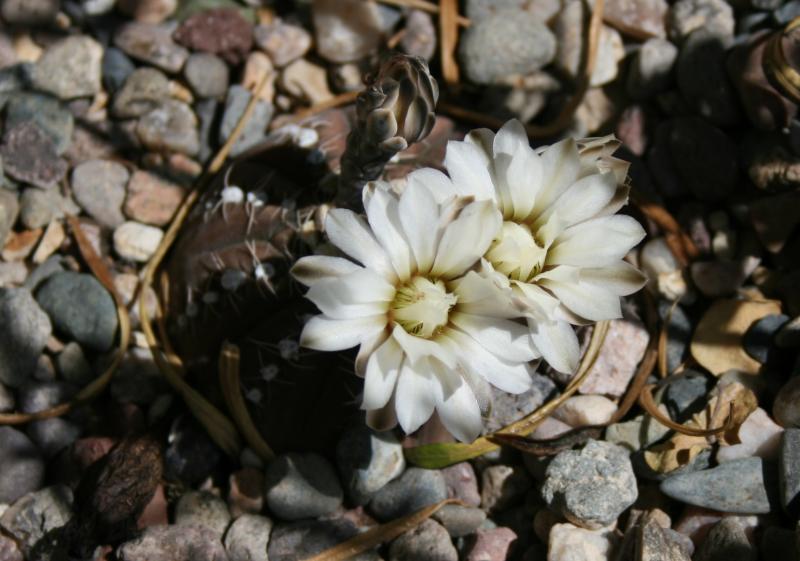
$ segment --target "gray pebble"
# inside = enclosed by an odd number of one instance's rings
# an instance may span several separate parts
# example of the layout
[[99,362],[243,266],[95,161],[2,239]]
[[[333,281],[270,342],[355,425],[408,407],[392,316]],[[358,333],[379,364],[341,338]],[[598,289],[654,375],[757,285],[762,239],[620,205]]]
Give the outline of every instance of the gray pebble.
[[737,517],[725,517],[716,524],[711,529],[694,557],[694,561],[756,561],[758,556],[756,550],[750,543],[743,527]]
[[796,518],[800,517],[800,428],[787,428],[782,434],[779,461],[781,500],[783,508],[787,513]]
[[140,22],[128,22],[118,29],[114,37],[114,44],[129,56],[154,66],[169,73],[176,73],[180,71],[189,55],[187,50],[173,41],[172,36],[174,26],[170,24],[155,24]]
[[336,454],[337,464],[348,496],[358,505],[366,504],[374,494],[390,481],[401,474],[405,467],[405,462],[401,444],[391,432],[378,433],[363,425],[359,425],[346,431],[337,445]]
[[189,105],[174,99],[166,99],[159,106],[142,116],[137,124],[136,131],[137,136],[144,146],[155,151],[172,151],[179,152],[192,156],[198,154],[199,148],[198,119]]
[[7,237],[17,219],[19,211],[19,204],[17,195],[15,193],[0,187],[0,246],[4,245]]
[[129,76],[136,68],[134,64],[131,60],[124,52],[114,47],[110,47],[105,50],[102,63],[102,78],[106,89],[112,94],[118,91],[123,85]]
[[778,424],[787,428],[791,427],[800,428],[800,376],[793,376],[778,390],[773,403],[773,417]]
[[479,84],[490,84],[515,75],[525,75],[535,72],[553,60],[556,52],[556,40],[551,31],[536,17],[526,12],[508,10],[488,17],[472,25],[462,34],[459,50],[459,54],[464,72],[468,79]]
[[0,147],[0,153],[4,166],[4,170],[10,176],[19,181],[44,189],[54,189],[65,176],[68,168],[67,162],[62,158],[58,157],[57,149],[51,136],[32,120],[27,120],[14,127],[7,127],[3,136],[3,143]]
[[50,93],[61,99],[69,99],[94,96],[101,90],[101,72],[103,53],[103,47],[91,37],[73,34],[49,46],[35,64],[32,79],[34,87],[39,90]]
[[667,27],[670,38],[679,43],[684,41],[692,32],[698,29],[705,29],[731,37],[733,36],[735,25],[733,10],[729,3],[722,0],[678,0],[671,7],[667,17]]
[[121,210],[126,196],[126,185],[129,179],[130,175],[125,166],[116,162],[105,160],[89,160],[74,167],[72,174],[72,189],[76,200],[81,207],[100,224],[109,228],[115,228],[124,222],[125,218]]
[[[29,88],[33,66],[31,63],[18,63],[7,67],[0,69],[0,94],[20,91]],[[0,95],[0,104],[4,103],[4,97]]]
[[681,177],[695,196],[702,201],[716,201],[728,198],[735,192],[738,179],[737,149],[732,140],[719,129],[702,119],[695,117],[685,117],[674,120],[670,133],[669,145],[673,161]]
[[159,394],[167,389],[163,378],[152,357],[152,353],[147,349],[134,348],[129,350],[111,381],[110,392],[112,397],[120,403],[133,403],[143,406],[151,404]]
[[764,462],[761,458],[754,457],[726,462],[711,469],[676,475],[666,479],[659,485],[662,492],[673,499],[689,504],[723,512],[750,514],[766,513],[771,511],[771,498],[776,486],[774,467]]
[[374,516],[382,521],[392,520],[410,514],[430,505],[441,501],[447,498],[447,487],[442,473],[438,471],[412,467],[407,469],[400,477],[390,482],[377,492],[369,504],[369,509]]
[[198,101],[195,105],[195,111],[200,123],[199,131],[200,143],[200,148],[198,156],[199,161],[206,162],[213,154],[214,149],[217,145],[217,132],[216,128],[217,124],[217,111],[221,104],[216,99],[204,99]]
[[312,42],[311,35],[302,27],[278,20],[269,24],[255,26],[253,34],[256,45],[267,53],[274,66],[281,68],[301,57],[310,49]]
[[495,512],[503,510],[522,502],[525,495],[532,485],[531,480],[524,467],[498,464],[485,468],[481,474],[481,508],[488,512]]
[[462,537],[474,533],[486,520],[486,513],[479,508],[462,506],[457,504],[449,504],[444,506],[438,511],[433,516],[447,531],[451,537]]
[[28,26],[45,25],[53,22],[60,9],[60,0],[3,0],[0,6],[0,14],[5,22],[12,25],[21,25]]
[[221,451],[210,439],[206,431],[190,417],[180,416],[173,423],[170,429],[167,448],[164,455],[165,476],[169,479],[177,479],[188,485],[196,485],[208,477],[219,462],[221,457]]
[[540,407],[544,402],[558,394],[556,385],[549,377],[535,373],[532,377],[532,388],[520,394],[510,394],[491,387],[491,398],[489,414],[484,424],[484,434],[494,432],[508,425],[517,421]]
[[28,551],[42,538],[50,531],[62,527],[67,524],[72,517],[72,491],[65,485],[56,485],[27,494],[15,502],[0,518],[0,525],[22,543],[24,550]]
[[25,413],[36,413],[51,408],[68,400],[75,392],[75,387],[60,381],[50,381],[48,382],[32,382],[25,385],[18,391],[18,405],[21,411]]
[[11,427],[0,427],[0,503],[12,503],[22,496],[38,489],[44,480],[45,470],[45,465],[39,450],[25,434]]
[[468,505],[478,507],[481,502],[481,497],[478,488],[477,478],[473,466],[468,462],[461,462],[442,469],[441,472],[444,478],[446,485],[448,497],[458,499]]
[[68,342],[60,353],[56,357],[56,365],[61,376],[68,382],[77,386],[83,386],[90,382],[94,377],[94,373],[91,366],[87,360],[81,347],[77,342]]
[[190,527],[174,525],[148,527],[139,537],[124,543],[117,550],[117,558],[121,561],[228,561],[228,557],[221,542],[210,529],[202,527]]
[[37,292],[36,297],[39,304],[48,314],[56,329],[91,349],[104,352],[110,349],[114,341],[118,323],[117,313],[113,300],[106,289],[91,275],[67,271],[55,274],[46,280]]
[[419,525],[403,534],[393,541],[389,549],[389,561],[458,561],[458,553],[451,540],[447,530],[435,521],[428,519]]
[[182,526],[198,526],[210,529],[216,538],[221,540],[230,522],[231,517],[226,504],[221,498],[207,491],[189,491],[182,495],[175,508],[175,524]]
[[6,412],[13,411],[15,407],[16,401],[13,392],[8,388],[4,385],[0,383],[0,412]]
[[114,98],[111,111],[114,116],[120,118],[132,118],[139,117],[151,111],[159,106],[161,102],[169,97],[169,80],[162,72],[154,68],[144,67],[135,70],[129,74]]
[[294,520],[316,517],[332,513],[342,504],[343,493],[334,469],[324,457],[313,453],[302,454],[291,453],[279,456],[268,465],[265,475],[265,496],[268,507],[276,516],[285,520]]
[[[232,157],[241,154],[264,139],[266,130],[274,112],[273,105],[259,99],[250,118],[247,122],[239,139],[235,142],[231,152]],[[234,85],[229,88],[219,131],[219,137],[220,143],[224,143],[233,131],[251,98],[251,93],[241,85]]]
[[681,305],[672,306],[672,303],[661,300],[658,308],[660,317],[666,321],[668,317],[667,330],[666,357],[667,361],[667,371],[671,373],[676,371],[684,361],[687,355],[690,338],[693,328],[688,316]]
[[194,53],[188,59],[183,70],[184,76],[194,92],[201,98],[223,98],[228,88],[229,78],[229,70],[227,65],[221,58],[209,53]]
[[[311,520],[282,525],[274,527],[269,541],[268,552],[268,561],[302,561],[320,552],[343,542],[359,533],[358,527],[349,520],[342,518]],[[380,557],[375,551],[369,551],[353,557],[348,561],[380,561]]]
[[591,440],[580,450],[569,450],[559,453],[546,469],[546,479],[542,488],[542,496],[550,508],[560,513],[573,523],[586,528],[595,529],[613,523],[623,511],[633,504],[638,495],[637,484],[627,451],[619,446],[605,442]]
[[772,314],[764,317],[753,323],[748,329],[743,338],[742,343],[744,350],[753,358],[762,364],[766,364],[769,360],[771,352],[774,350],[774,337],[781,327],[791,319],[787,316],[782,314]]
[[44,190],[33,188],[27,188],[20,197],[20,222],[27,228],[32,229],[44,227],[54,220],[62,219],[67,214],[78,214],[80,209],[73,201],[63,196],[56,190]]
[[800,347],[800,316],[797,316],[785,324],[784,324],[775,337],[775,341],[776,345],[782,348],[787,348]]
[[23,123],[30,121],[38,125],[41,130],[52,140],[58,155],[62,154],[69,148],[74,127],[74,119],[72,115],[62,104],[59,100],[47,94],[21,92],[13,94],[8,100],[6,112],[6,127],[11,128]]
[[44,261],[44,262],[33,269],[24,282],[24,287],[34,293],[42,283],[48,278],[58,272],[64,271],[62,264],[63,257],[57,254],[54,254]]
[[82,430],[78,425],[66,419],[58,417],[31,422],[28,426],[26,432],[31,439],[42,451],[46,458],[51,459],[64,449],[73,443],[80,437]]
[[230,561],[268,561],[267,550],[270,535],[272,528],[272,522],[266,517],[253,514],[244,514],[236,519],[230,526],[225,536],[224,542]]
[[41,309],[29,291],[24,288],[0,288],[0,382],[13,387],[20,387],[31,375],[52,331],[52,324],[46,313]]
[[672,81],[672,70],[678,55],[678,48],[666,39],[654,38],[646,41],[634,55],[628,77],[627,86],[627,91],[633,99],[647,99],[667,89]]
[[681,423],[689,420],[692,416],[705,408],[708,393],[713,386],[712,380],[701,372],[692,369],[688,369],[679,375],[673,376],[665,391],[663,402],[668,409],[671,417]]

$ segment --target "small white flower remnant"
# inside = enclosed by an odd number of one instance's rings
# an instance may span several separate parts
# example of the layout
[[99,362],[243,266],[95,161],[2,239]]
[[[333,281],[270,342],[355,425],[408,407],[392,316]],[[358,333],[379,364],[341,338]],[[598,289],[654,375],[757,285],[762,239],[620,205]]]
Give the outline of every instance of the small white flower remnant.
[[323,313],[308,320],[301,337],[301,346],[330,352],[360,346],[355,371],[365,378],[362,406],[372,427],[385,429],[398,422],[407,434],[417,430],[436,410],[445,427],[459,440],[470,441],[479,435],[482,425],[480,404],[488,394],[487,382],[506,392],[521,393],[530,387],[533,368],[529,361],[538,357],[526,325],[511,319],[520,315],[506,295],[489,280],[472,270],[500,232],[502,218],[493,201],[457,197],[450,191],[432,191],[426,183],[426,169],[409,174],[407,187],[400,196],[385,182],[373,182],[363,189],[366,219],[346,209],[330,209],[326,219],[326,231],[332,243],[358,263],[341,257],[311,256],[300,259],[291,271],[295,278],[310,287],[307,296]]
[[523,124],[512,119],[495,134],[487,129],[472,130],[463,142],[449,142],[444,164],[450,177],[434,170],[427,170],[427,182],[439,189],[454,189],[458,195],[494,201],[503,215],[503,226],[482,260],[482,274],[494,277],[498,283],[506,282],[510,297],[523,303],[536,349],[553,368],[564,373],[574,372],[579,362],[579,344],[572,326],[621,317],[620,297],[637,291],[645,284],[645,277],[621,258],[644,238],[645,232],[636,219],[615,213],[628,202],[628,188],[625,184],[628,163],[611,156],[620,143],[612,137],[578,140],[568,139],[538,151],[531,149]]

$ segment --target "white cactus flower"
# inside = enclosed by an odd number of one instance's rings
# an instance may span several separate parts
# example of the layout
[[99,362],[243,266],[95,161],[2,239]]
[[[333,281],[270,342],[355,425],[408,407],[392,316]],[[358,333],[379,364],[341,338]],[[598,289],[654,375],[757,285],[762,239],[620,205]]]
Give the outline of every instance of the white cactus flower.
[[450,181],[428,183],[432,170],[420,170],[409,175],[408,185],[400,196],[385,182],[373,182],[363,189],[366,219],[346,209],[332,209],[326,217],[326,231],[332,243],[358,263],[344,258],[318,255],[301,258],[291,271],[296,279],[310,287],[306,296],[322,311],[305,325],[300,344],[317,350],[334,351],[360,346],[356,362],[356,373],[365,377],[362,408],[367,410],[368,423],[377,428],[387,428],[398,422],[407,434],[417,430],[436,411],[445,427],[459,440],[470,441],[479,436],[482,426],[480,402],[487,398],[489,383],[506,392],[521,393],[529,389],[534,368],[529,362],[538,356],[526,322],[510,319],[522,316],[509,297],[493,280],[472,270],[491,246],[502,226],[502,217],[492,200],[476,201],[455,196]]
[[512,119],[495,134],[486,129],[473,130],[464,141],[448,143],[445,164],[449,177],[432,170],[427,171],[428,183],[444,185],[459,195],[494,201],[502,212],[504,221],[499,234],[484,256],[483,274],[506,277],[512,297],[524,302],[533,340],[537,350],[554,369],[566,373],[574,372],[579,362],[579,344],[571,324],[582,324],[621,317],[620,297],[637,291],[645,284],[645,277],[621,258],[646,235],[636,219],[615,213],[627,203],[628,189],[624,184],[628,163],[610,156],[620,144],[613,137],[579,140],[568,139],[538,151],[530,148],[524,126]]

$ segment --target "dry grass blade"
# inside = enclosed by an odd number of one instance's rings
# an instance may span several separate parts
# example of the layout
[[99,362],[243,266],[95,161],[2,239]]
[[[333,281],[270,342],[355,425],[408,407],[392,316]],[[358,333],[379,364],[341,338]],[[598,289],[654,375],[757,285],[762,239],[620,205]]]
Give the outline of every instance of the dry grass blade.
[[305,561],[343,561],[373,548],[385,542],[390,541],[419,525],[447,504],[464,504],[456,499],[448,499],[427,507],[407,516],[369,530],[354,537],[349,540],[304,560]]
[[733,414],[734,410],[733,404],[730,405],[730,411],[726,420],[722,426],[708,429],[704,429],[689,427],[675,422],[660,412],[654,400],[652,393],[655,385],[651,384],[643,387],[639,397],[639,402],[643,409],[657,421],[665,426],[682,434],[689,436],[705,437],[717,435],[728,431],[732,429],[735,422]]
[[665,233],[666,242],[682,268],[687,266],[691,260],[699,256],[700,252],[692,240],[684,231],[672,215],[662,206],[650,200],[641,193],[632,191],[630,196],[631,200],[642,212],[646,216],[658,225]]
[[[433,14],[440,14],[440,6],[424,0],[378,0],[379,3],[416,9]],[[468,18],[459,15],[456,19],[458,25],[466,27],[472,24]]]
[[79,222],[74,216],[68,215],[67,219],[78,247],[84,260],[94,275],[109,292],[114,300],[118,318],[120,338],[118,348],[111,363],[102,374],[86,386],[70,401],[36,413],[24,414],[16,413],[0,414],[0,425],[16,425],[64,415],[79,405],[87,402],[98,396],[107,386],[126,353],[130,342],[130,321],[128,313],[123,301],[116,289],[110,272],[83,233]]
[[249,446],[253,450],[265,461],[271,461],[274,457],[274,453],[266,443],[253,423],[242,395],[240,384],[240,352],[238,346],[225,342],[222,348],[219,360],[219,376],[221,390],[229,412]]
[[[550,401],[529,415],[518,421],[499,430],[496,434],[505,434],[528,435],[546,418],[565,401],[575,393],[586,378],[588,374],[598,357],[609,328],[609,322],[603,321],[596,324],[587,350],[576,374],[560,396]],[[405,454],[408,461],[417,466],[435,469],[441,468],[482,455],[499,447],[489,439],[493,435],[486,435],[469,444],[457,443],[427,444],[406,449]]]
[[458,4],[457,0],[441,0],[440,7],[439,27],[440,37],[440,58],[442,74],[445,82],[449,85],[456,85],[459,81],[459,69],[455,59],[455,51],[458,39],[458,24],[457,20],[458,12]]

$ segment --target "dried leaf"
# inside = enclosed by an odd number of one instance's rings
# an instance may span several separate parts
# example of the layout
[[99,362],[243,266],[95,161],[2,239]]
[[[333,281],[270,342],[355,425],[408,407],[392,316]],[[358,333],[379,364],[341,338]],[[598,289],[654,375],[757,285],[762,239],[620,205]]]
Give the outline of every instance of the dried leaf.
[[[645,451],[644,456],[645,461],[650,468],[659,473],[668,473],[692,462],[695,457],[703,450],[711,446],[706,437],[676,433],[672,438]],[[690,420],[687,425],[693,424]]]
[[749,388],[738,382],[734,382],[715,387],[711,393],[712,397],[706,409],[710,419],[708,423],[712,426],[719,426],[724,422],[727,426],[726,430],[717,435],[717,441],[722,444],[727,445],[737,444],[741,442],[738,433],[741,426],[750,414],[758,408],[758,400],[756,396]]
[[756,321],[768,315],[780,313],[780,302],[771,300],[731,300],[714,301],[699,323],[691,340],[691,353],[697,362],[717,377],[731,369],[754,375],[759,373],[761,365],[746,353],[742,345],[742,339],[748,328]]

